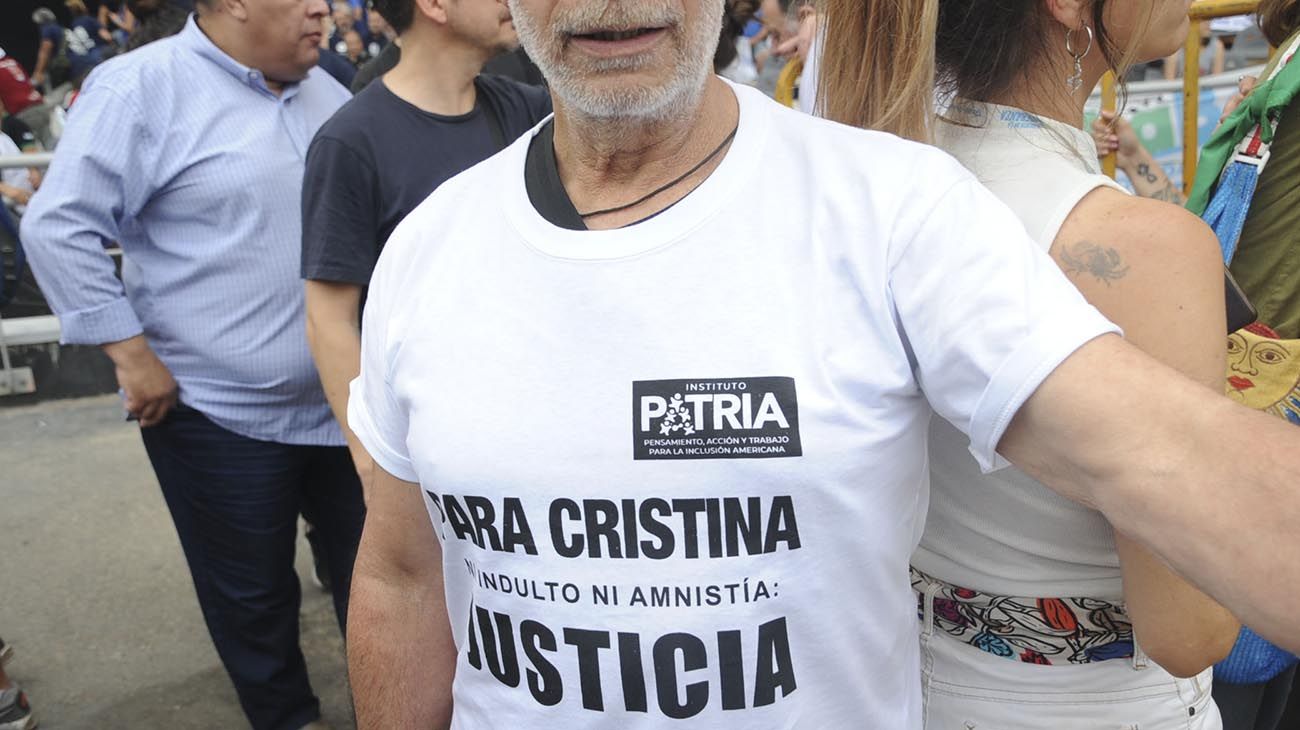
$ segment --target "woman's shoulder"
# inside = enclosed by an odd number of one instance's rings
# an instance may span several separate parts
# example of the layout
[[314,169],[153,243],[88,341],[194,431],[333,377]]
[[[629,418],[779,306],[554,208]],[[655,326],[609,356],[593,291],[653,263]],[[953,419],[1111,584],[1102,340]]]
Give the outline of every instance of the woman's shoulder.
[[1175,256],[1187,266],[1197,266],[1218,273],[1222,260],[1217,237],[1211,228],[1197,216],[1184,208],[1167,202],[1135,196],[1107,186],[1101,186],[1086,195],[1066,218],[1053,248],[1072,241],[1091,241],[1117,251],[1130,262],[1153,261],[1168,261]]

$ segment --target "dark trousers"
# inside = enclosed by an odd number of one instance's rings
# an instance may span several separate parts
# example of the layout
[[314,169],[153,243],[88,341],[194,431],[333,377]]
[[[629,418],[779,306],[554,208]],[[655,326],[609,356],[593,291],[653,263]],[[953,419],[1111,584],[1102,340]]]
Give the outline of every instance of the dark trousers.
[[310,686],[299,642],[300,585],[293,565],[299,513],[318,529],[329,568],[339,627],[345,627],[351,574],[365,515],[361,486],[346,448],[297,446],[253,440],[222,428],[192,408],[180,405],[160,425],[140,431],[175,524],[210,635],[236,690],[244,712],[255,730],[295,730],[320,717],[319,703]]
[[1216,681],[1213,685],[1213,697],[1220,710],[1223,720],[1224,730],[1295,730],[1290,727],[1283,727],[1280,723],[1288,702],[1297,668],[1293,666],[1268,682],[1244,685],[1234,685]]

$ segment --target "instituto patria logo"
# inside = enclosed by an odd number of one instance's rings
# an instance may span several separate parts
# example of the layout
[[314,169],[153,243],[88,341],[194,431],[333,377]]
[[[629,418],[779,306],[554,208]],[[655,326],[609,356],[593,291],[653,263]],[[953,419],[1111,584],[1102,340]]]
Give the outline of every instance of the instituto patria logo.
[[634,460],[797,457],[802,455],[798,421],[798,406],[794,379],[786,377],[739,378],[639,381],[633,382],[634,440]]
[[[674,394],[667,404],[667,412],[660,423],[658,432],[662,435],[667,436],[680,431],[684,435],[694,435],[696,431],[693,418],[682,394]],[[651,408],[655,408],[662,399],[658,396],[653,396]]]

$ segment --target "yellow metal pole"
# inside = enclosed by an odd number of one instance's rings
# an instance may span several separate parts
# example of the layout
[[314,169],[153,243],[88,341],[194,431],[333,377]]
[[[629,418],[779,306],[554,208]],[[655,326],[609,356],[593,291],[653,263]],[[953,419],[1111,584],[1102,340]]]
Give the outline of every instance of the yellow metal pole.
[[[1184,95],[1183,160],[1183,196],[1189,195],[1195,178],[1199,147],[1199,67],[1200,45],[1200,20],[1192,20],[1184,51]],[[1206,3],[1214,0],[1201,0]]]
[[1257,10],[1260,0],[1195,0],[1190,7],[1189,14],[1193,21],[1203,20],[1236,15],[1253,13]]
[[1210,19],[1256,12],[1261,0],[1194,0],[1189,9],[1191,24],[1184,51],[1184,72],[1183,189],[1184,195],[1189,195],[1195,178],[1199,148],[1199,82],[1200,24]]
[[[1117,117],[1120,111],[1116,109],[1117,104],[1116,81],[1113,72],[1108,72],[1103,78],[1101,84],[1101,110],[1115,112]],[[1116,177],[1117,157],[1116,152],[1111,152],[1102,159],[1103,172],[1112,179]]]

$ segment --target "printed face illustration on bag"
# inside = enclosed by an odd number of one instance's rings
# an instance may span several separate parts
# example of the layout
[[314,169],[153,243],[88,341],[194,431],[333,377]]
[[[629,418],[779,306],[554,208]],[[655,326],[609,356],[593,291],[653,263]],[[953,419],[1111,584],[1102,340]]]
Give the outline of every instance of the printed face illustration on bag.
[[1228,337],[1228,373],[1226,391],[1229,396],[1254,409],[1267,411],[1300,425],[1300,353],[1296,352],[1295,341],[1273,339],[1242,329]]

